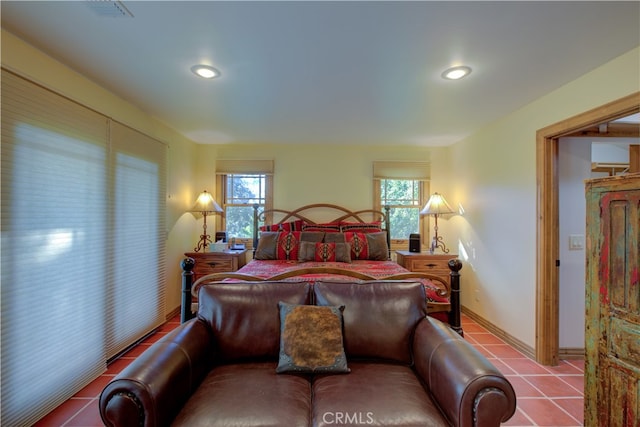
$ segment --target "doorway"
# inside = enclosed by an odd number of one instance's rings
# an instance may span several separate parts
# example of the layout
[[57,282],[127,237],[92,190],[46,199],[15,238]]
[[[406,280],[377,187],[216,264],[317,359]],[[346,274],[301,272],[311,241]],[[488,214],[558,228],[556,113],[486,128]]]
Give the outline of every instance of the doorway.
[[640,91],[628,96],[539,130],[536,135],[537,212],[537,250],[536,283],[536,329],[535,346],[536,360],[543,365],[557,365],[559,361],[559,235],[558,184],[558,142],[560,138],[591,127],[632,114],[640,112]]

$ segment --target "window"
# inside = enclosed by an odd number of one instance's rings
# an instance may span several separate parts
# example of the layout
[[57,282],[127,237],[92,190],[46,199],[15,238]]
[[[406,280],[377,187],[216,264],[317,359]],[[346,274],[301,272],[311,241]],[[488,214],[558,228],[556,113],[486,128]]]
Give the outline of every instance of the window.
[[258,210],[263,211],[266,201],[266,175],[262,174],[250,175],[231,174],[226,176],[226,188],[225,199],[223,200],[225,213],[225,225],[228,238],[253,239],[254,205],[258,205]]
[[66,400],[106,370],[107,360],[164,322],[165,168],[166,145],[4,70],[2,84],[1,204],[2,208],[1,299],[2,314],[1,349],[1,409],[3,425],[32,425],[41,417]]
[[421,234],[423,242],[427,240],[425,233],[429,231],[424,225],[424,219],[418,214],[426,202],[429,186],[428,181],[430,173],[430,165],[426,162],[373,161],[374,191],[374,209],[383,210],[384,206],[389,206],[390,233],[392,249],[406,249],[408,245],[409,235],[413,233]]
[[419,212],[421,208],[421,185],[420,181],[414,180],[386,179],[380,179],[380,202],[381,206],[390,206],[390,235],[391,239],[408,239],[410,233],[420,233],[420,217]]
[[217,231],[224,230],[227,234],[228,240],[234,238],[250,247],[253,243],[254,221],[254,206],[258,205],[260,211],[273,209],[273,160],[217,160],[216,165],[217,180],[216,185],[216,193],[223,206],[224,212],[221,223],[217,228]]

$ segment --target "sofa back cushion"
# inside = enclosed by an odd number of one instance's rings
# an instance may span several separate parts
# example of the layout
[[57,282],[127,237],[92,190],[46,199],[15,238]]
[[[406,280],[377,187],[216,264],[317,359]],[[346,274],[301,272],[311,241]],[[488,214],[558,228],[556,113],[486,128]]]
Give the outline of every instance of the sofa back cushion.
[[418,282],[377,281],[360,283],[318,282],[314,286],[314,296],[316,305],[343,306],[344,344],[347,359],[383,359],[408,364],[412,363],[411,343],[414,331],[419,321],[426,316],[426,297],[423,285]]
[[220,283],[203,286],[199,291],[198,317],[210,325],[216,345],[216,359],[225,363],[246,360],[278,359],[280,339],[280,320],[278,303],[281,301],[292,304],[309,304],[311,297],[310,284],[302,282],[261,282],[259,283]]

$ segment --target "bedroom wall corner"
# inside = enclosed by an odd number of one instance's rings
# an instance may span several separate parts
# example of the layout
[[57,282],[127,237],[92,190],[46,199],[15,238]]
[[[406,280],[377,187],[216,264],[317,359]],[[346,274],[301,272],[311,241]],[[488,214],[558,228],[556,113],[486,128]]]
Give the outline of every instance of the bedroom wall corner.
[[451,146],[452,181],[460,200],[464,201],[465,214],[456,222],[465,268],[462,284],[462,305],[466,308],[530,347],[535,348],[536,308],[536,202],[537,198],[536,171],[536,134],[537,130],[636,92],[640,89],[640,47],[634,49],[488,125],[464,140]]

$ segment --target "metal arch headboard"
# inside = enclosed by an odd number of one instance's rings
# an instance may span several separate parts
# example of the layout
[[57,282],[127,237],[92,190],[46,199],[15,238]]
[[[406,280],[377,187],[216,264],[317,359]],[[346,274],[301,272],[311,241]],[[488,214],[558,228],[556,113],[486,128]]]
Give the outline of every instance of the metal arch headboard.
[[391,243],[390,232],[390,206],[384,205],[384,212],[373,209],[368,209],[353,211],[338,205],[325,203],[317,203],[303,206],[294,210],[270,209],[259,212],[259,205],[254,205],[253,249],[254,255],[258,244],[259,233],[258,226],[260,220],[264,220],[267,215],[275,213],[284,215],[276,224],[281,224],[293,220],[301,220],[311,224],[317,223],[301,213],[313,209],[332,209],[343,213],[336,218],[328,222],[336,222],[348,220],[352,220],[363,223],[368,222],[362,219],[362,215],[371,215],[374,219],[378,215],[383,222],[386,235],[388,249],[390,254]]

